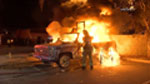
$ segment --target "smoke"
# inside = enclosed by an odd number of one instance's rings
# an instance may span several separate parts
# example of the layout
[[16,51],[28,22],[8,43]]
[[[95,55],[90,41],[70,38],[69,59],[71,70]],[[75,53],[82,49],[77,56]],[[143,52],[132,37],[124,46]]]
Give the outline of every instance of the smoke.
[[113,9],[113,13],[111,17],[111,22],[114,28],[112,30],[113,33],[116,34],[121,34],[127,32],[129,31],[127,30],[132,30],[133,26],[132,28],[133,25],[132,16],[125,12],[121,12],[119,9],[115,9],[114,11]]
[[57,21],[55,21],[51,22],[46,29],[46,30],[50,36],[51,35],[55,38],[59,38],[63,33],[67,33],[71,32],[72,28],[75,28],[78,21],[86,20],[86,18],[94,18],[100,22],[102,21],[107,22],[108,22],[113,26],[109,28],[110,32],[110,33],[114,34],[118,34],[128,28],[124,28],[126,27],[130,27],[130,25],[124,25],[131,22],[130,16],[126,13],[123,13],[119,10],[121,9],[113,9],[114,5],[113,1],[111,0],[68,0],[68,1],[61,3],[61,5],[57,8],[54,9],[54,17],[58,18],[56,20],[55,18],[53,19]]
[[65,27],[72,27],[75,23],[75,19],[72,17],[65,17],[62,21],[62,25]]
[[113,6],[112,0],[68,0],[68,1],[61,3],[61,7],[65,10],[63,14],[65,13],[67,15],[64,15],[64,17],[61,22],[65,19],[69,17],[74,17],[72,18],[76,19],[80,17],[88,17],[86,16],[91,17],[98,17],[100,19],[102,18],[99,16],[101,11],[102,11],[102,8],[107,8],[111,10],[111,9]]

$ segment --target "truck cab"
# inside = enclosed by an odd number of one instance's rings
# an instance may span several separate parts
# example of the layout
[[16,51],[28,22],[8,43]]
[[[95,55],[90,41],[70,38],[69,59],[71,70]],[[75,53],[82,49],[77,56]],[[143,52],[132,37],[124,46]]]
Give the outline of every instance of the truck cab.
[[[45,44],[39,45],[35,45],[34,48],[34,56],[42,61],[43,63],[56,62],[60,67],[65,68],[69,66],[70,64],[70,59],[72,59],[76,57],[80,57],[79,54],[80,56],[79,51],[80,53],[80,47],[78,43],[74,41],[76,40],[75,39],[72,41],[66,41],[68,42],[64,41],[64,39],[63,38],[59,38],[58,41],[57,41],[54,43]],[[73,35],[71,34],[66,34],[64,35],[68,35],[69,38],[69,35]],[[62,36],[64,36],[63,34]]]

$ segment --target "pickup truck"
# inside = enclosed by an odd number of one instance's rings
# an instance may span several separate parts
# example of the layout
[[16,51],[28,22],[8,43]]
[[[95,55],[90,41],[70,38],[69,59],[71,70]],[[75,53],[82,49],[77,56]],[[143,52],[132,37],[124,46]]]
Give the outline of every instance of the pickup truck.
[[79,56],[80,48],[80,47],[78,43],[74,42],[64,42],[61,40],[58,41],[54,43],[45,44],[37,45],[34,46],[34,56],[39,59],[44,63],[54,62],[58,63],[59,66],[63,68],[67,68],[70,64],[70,59],[72,59],[76,57],[81,57]]

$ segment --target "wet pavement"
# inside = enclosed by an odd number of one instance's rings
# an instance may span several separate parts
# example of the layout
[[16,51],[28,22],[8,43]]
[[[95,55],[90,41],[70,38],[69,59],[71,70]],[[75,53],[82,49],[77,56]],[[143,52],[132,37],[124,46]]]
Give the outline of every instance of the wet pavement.
[[101,66],[97,60],[95,58],[94,63],[94,70],[90,70],[89,66],[84,70],[81,69],[81,59],[76,59],[71,61],[71,65],[70,67],[66,69],[62,69],[58,67],[56,63],[53,63],[46,65],[42,63],[41,62],[30,55],[28,54],[19,54],[15,55],[12,55],[12,58],[6,57],[7,60],[8,61],[0,65],[0,84],[149,84],[148,82],[150,79],[150,65],[149,63],[145,63],[137,62],[126,60],[121,60],[121,64],[117,66],[113,67],[105,67]]

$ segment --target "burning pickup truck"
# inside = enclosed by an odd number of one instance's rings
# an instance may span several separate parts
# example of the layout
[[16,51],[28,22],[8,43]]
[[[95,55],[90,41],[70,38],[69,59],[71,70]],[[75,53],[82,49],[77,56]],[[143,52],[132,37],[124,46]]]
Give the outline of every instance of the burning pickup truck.
[[[54,43],[39,45],[35,45],[34,50],[35,48],[35,52],[34,56],[39,59],[44,63],[48,63],[52,61],[57,63],[61,68],[67,68],[70,64],[70,59],[76,58],[77,57],[81,57],[81,44],[74,41],[75,42],[68,42],[68,41],[66,42],[62,40],[58,39],[58,41]],[[93,43],[93,48],[94,46],[95,52],[94,51],[93,55],[97,53],[97,57],[99,58],[100,65],[101,64],[105,66],[113,66],[118,65],[119,60],[119,56],[116,51],[116,46],[115,42],[111,41],[109,42],[103,42],[97,43]],[[72,35],[71,33],[70,35]]]
[[[102,23],[95,20],[88,20],[85,22],[86,21],[82,21],[78,23],[77,24],[75,29],[71,29],[74,31],[68,34],[61,35],[59,39],[54,43],[48,44],[39,45],[35,45],[35,52],[34,56],[38,58],[43,62],[45,63],[49,63],[51,61],[57,62],[60,67],[65,68],[69,66],[70,65],[70,61],[69,60],[76,57],[81,57],[81,54],[82,50],[81,46],[83,42],[82,37],[83,39],[83,34],[82,32],[85,28],[85,24],[87,24],[86,26],[86,30],[87,30],[91,33],[89,34],[95,38],[92,40],[92,44],[94,48],[93,56],[97,56],[97,58],[99,58],[100,65],[101,64],[105,66],[115,66],[119,64],[120,58],[119,54],[117,53],[116,44],[112,39],[110,39],[108,32],[105,26],[106,26],[106,23]],[[84,28],[80,27],[82,25],[78,25],[82,23],[83,27]],[[57,37],[57,34],[56,35]]]
[[[65,68],[69,66],[70,64],[70,59],[74,58],[79,56],[79,54],[78,54],[80,50],[80,48],[78,47],[80,47],[78,43],[74,42],[66,42],[61,38],[62,39],[58,39],[58,41],[54,43],[47,44],[37,45],[34,46],[34,50],[35,50],[34,56],[39,59],[44,63],[48,63],[52,61],[58,63],[59,66],[63,68]],[[71,34],[66,34],[69,35],[73,35]]]

